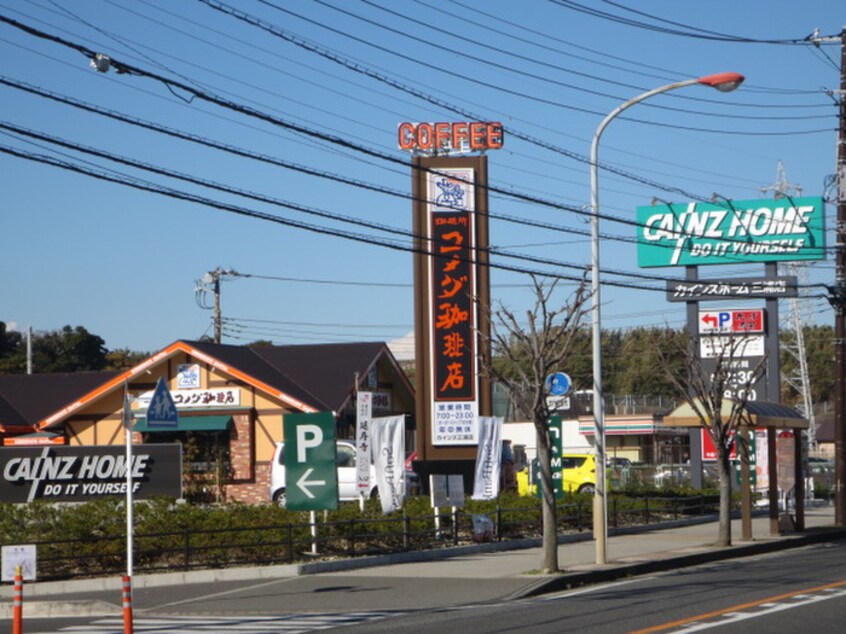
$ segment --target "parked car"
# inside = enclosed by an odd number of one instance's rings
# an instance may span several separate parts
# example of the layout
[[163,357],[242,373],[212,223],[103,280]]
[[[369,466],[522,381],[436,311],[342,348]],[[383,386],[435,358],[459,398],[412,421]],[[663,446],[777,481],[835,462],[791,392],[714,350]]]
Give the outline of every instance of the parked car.
[[629,458],[621,457],[608,457],[606,459],[607,467],[612,468],[618,467],[624,469],[630,468],[632,466],[632,462]]
[[577,491],[576,492],[593,494],[595,492],[596,474],[596,462],[594,454],[562,454],[562,487],[565,492]]
[[[353,501],[359,498],[357,486],[356,451],[355,445],[351,442],[339,439],[336,443],[336,460],[338,479],[338,495],[340,501]],[[285,506],[286,494],[286,471],[284,461],[284,442],[277,442],[272,461],[270,484],[270,499],[281,506]],[[371,497],[376,497],[378,493],[374,465],[370,464],[370,488],[367,494]]]
[[834,472],[834,461],[828,459],[816,457],[808,457],[808,465],[809,475],[825,475]]
[[[596,460],[594,454],[584,453],[566,453],[561,456],[561,480],[555,479],[555,487],[560,482],[562,491],[594,494],[596,483]],[[530,494],[536,494],[539,481],[537,457],[532,462],[531,468],[527,468],[517,474],[518,491],[521,495]]]

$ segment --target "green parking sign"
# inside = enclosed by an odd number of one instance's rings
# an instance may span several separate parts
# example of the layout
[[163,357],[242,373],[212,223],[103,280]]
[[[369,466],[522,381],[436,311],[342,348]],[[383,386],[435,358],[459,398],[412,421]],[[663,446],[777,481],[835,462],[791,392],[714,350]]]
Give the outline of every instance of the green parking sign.
[[338,487],[336,461],[335,420],[330,411],[311,414],[292,414],[283,416],[283,428],[285,444],[285,453],[286,507],[293,510],[329,510],[338,508]]

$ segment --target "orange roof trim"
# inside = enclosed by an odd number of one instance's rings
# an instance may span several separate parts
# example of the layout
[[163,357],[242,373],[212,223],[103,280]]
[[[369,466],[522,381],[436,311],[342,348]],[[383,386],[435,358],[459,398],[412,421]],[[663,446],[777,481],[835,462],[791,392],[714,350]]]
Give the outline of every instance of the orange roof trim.
[[279,399],[285,403],[305,413],[316,413],[316,409],[236,369],[229,366],[181,341],[177,341],[139,364],[115,377],[72,403],[52,414],[35,425],[37,429],[42,430],[59,421],[112,391],[152,367],[181,351],[239,379],[256,388]]
[[318,411],[299,400],[292,397],[236,369],[231,367],[204,353],[181,342],[177,342],[181,349],[196,358],[201,360],[218,369],[246,382],[254,387],[274,396],[286,403],[306,413],[314,413]]

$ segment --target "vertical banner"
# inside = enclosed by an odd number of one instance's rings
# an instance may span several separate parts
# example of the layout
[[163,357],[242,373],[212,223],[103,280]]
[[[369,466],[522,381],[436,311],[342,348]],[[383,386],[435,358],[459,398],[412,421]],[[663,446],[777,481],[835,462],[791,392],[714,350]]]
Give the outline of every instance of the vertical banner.
[[383,513],[387,514],[400,509],[403,504],[405,493],[404,452],[405,441],[404,436],[405,423],[403,415],[372,419],[372,443],[378,491],[382,506]]
[[476,463],[474,489],[472,497],[475,500],[488,500],[495,499],[499,493],[502,448],[501,433],[503,419],[499,417],[480,417],[478,423],[479,439]]
[[372,461],[371,427],[372,415],[373,393],[369,392],[357,392],[356,441],[356,492],[366,494],[370,491],[370,465]]
[[431,292],[430,334],[431,350],[432,412],[433,416],[432,443],[444,445],[472,445],[478,442],[476,423],[478,416],[476,333],[478,320],[475,298],[477,294],[475,256],[476,251],[474,169],[469,168],[442,169],[427,174],[429,232],[432,256],[429,260],[429,286]]
[[756,446],[755,451],[756,456],[755,473],[755,478],[756,484],[755,489],[766,497],[766,492],[769,488],[769,464],[768,441],[768,429],[755,429],[755,442]]

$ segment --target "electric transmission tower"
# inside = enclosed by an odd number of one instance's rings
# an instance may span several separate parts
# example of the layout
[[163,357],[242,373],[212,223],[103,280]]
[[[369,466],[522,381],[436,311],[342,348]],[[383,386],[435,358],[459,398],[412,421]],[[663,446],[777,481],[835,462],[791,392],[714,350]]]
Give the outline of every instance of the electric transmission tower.
[[[234,279],[240,275],[235,270],[231,269],[226,270],[219,267],[203,275],[200,279],[195,281],[195,295],[197,303],[203,309],[213,309],[214,337],[214,342],[220,345],[222,338],[222,321],[220,297],[221,281]],[[212,294],[213,298],[211,303],[209,303],[209,294]]]
[[[803,312],[803,305],[807,307],[807,299],[801,296],[807,294],[808,274],[808,264],[788,261],[785,265],[785,274],[796,277],[798,290],[797,297],[788,299],[788,310],[784,320],[785,327],[792,328],[795,334],[795,342],[781,342],[782,348],[796,360],[798,366],[790,373],[782,372],[781,379],[796,390],[802,398],[799,408],[810,423],[807,432],[809,449],[816,449],[816,429],[804,336],[804,326],[806,321]],[[778,160],[776,180],[772,185],[762,187],[761,191],[765,194],[772,193],[774,199],[801,196],[803,190],[801,186],[788,182],[783,162]]]

